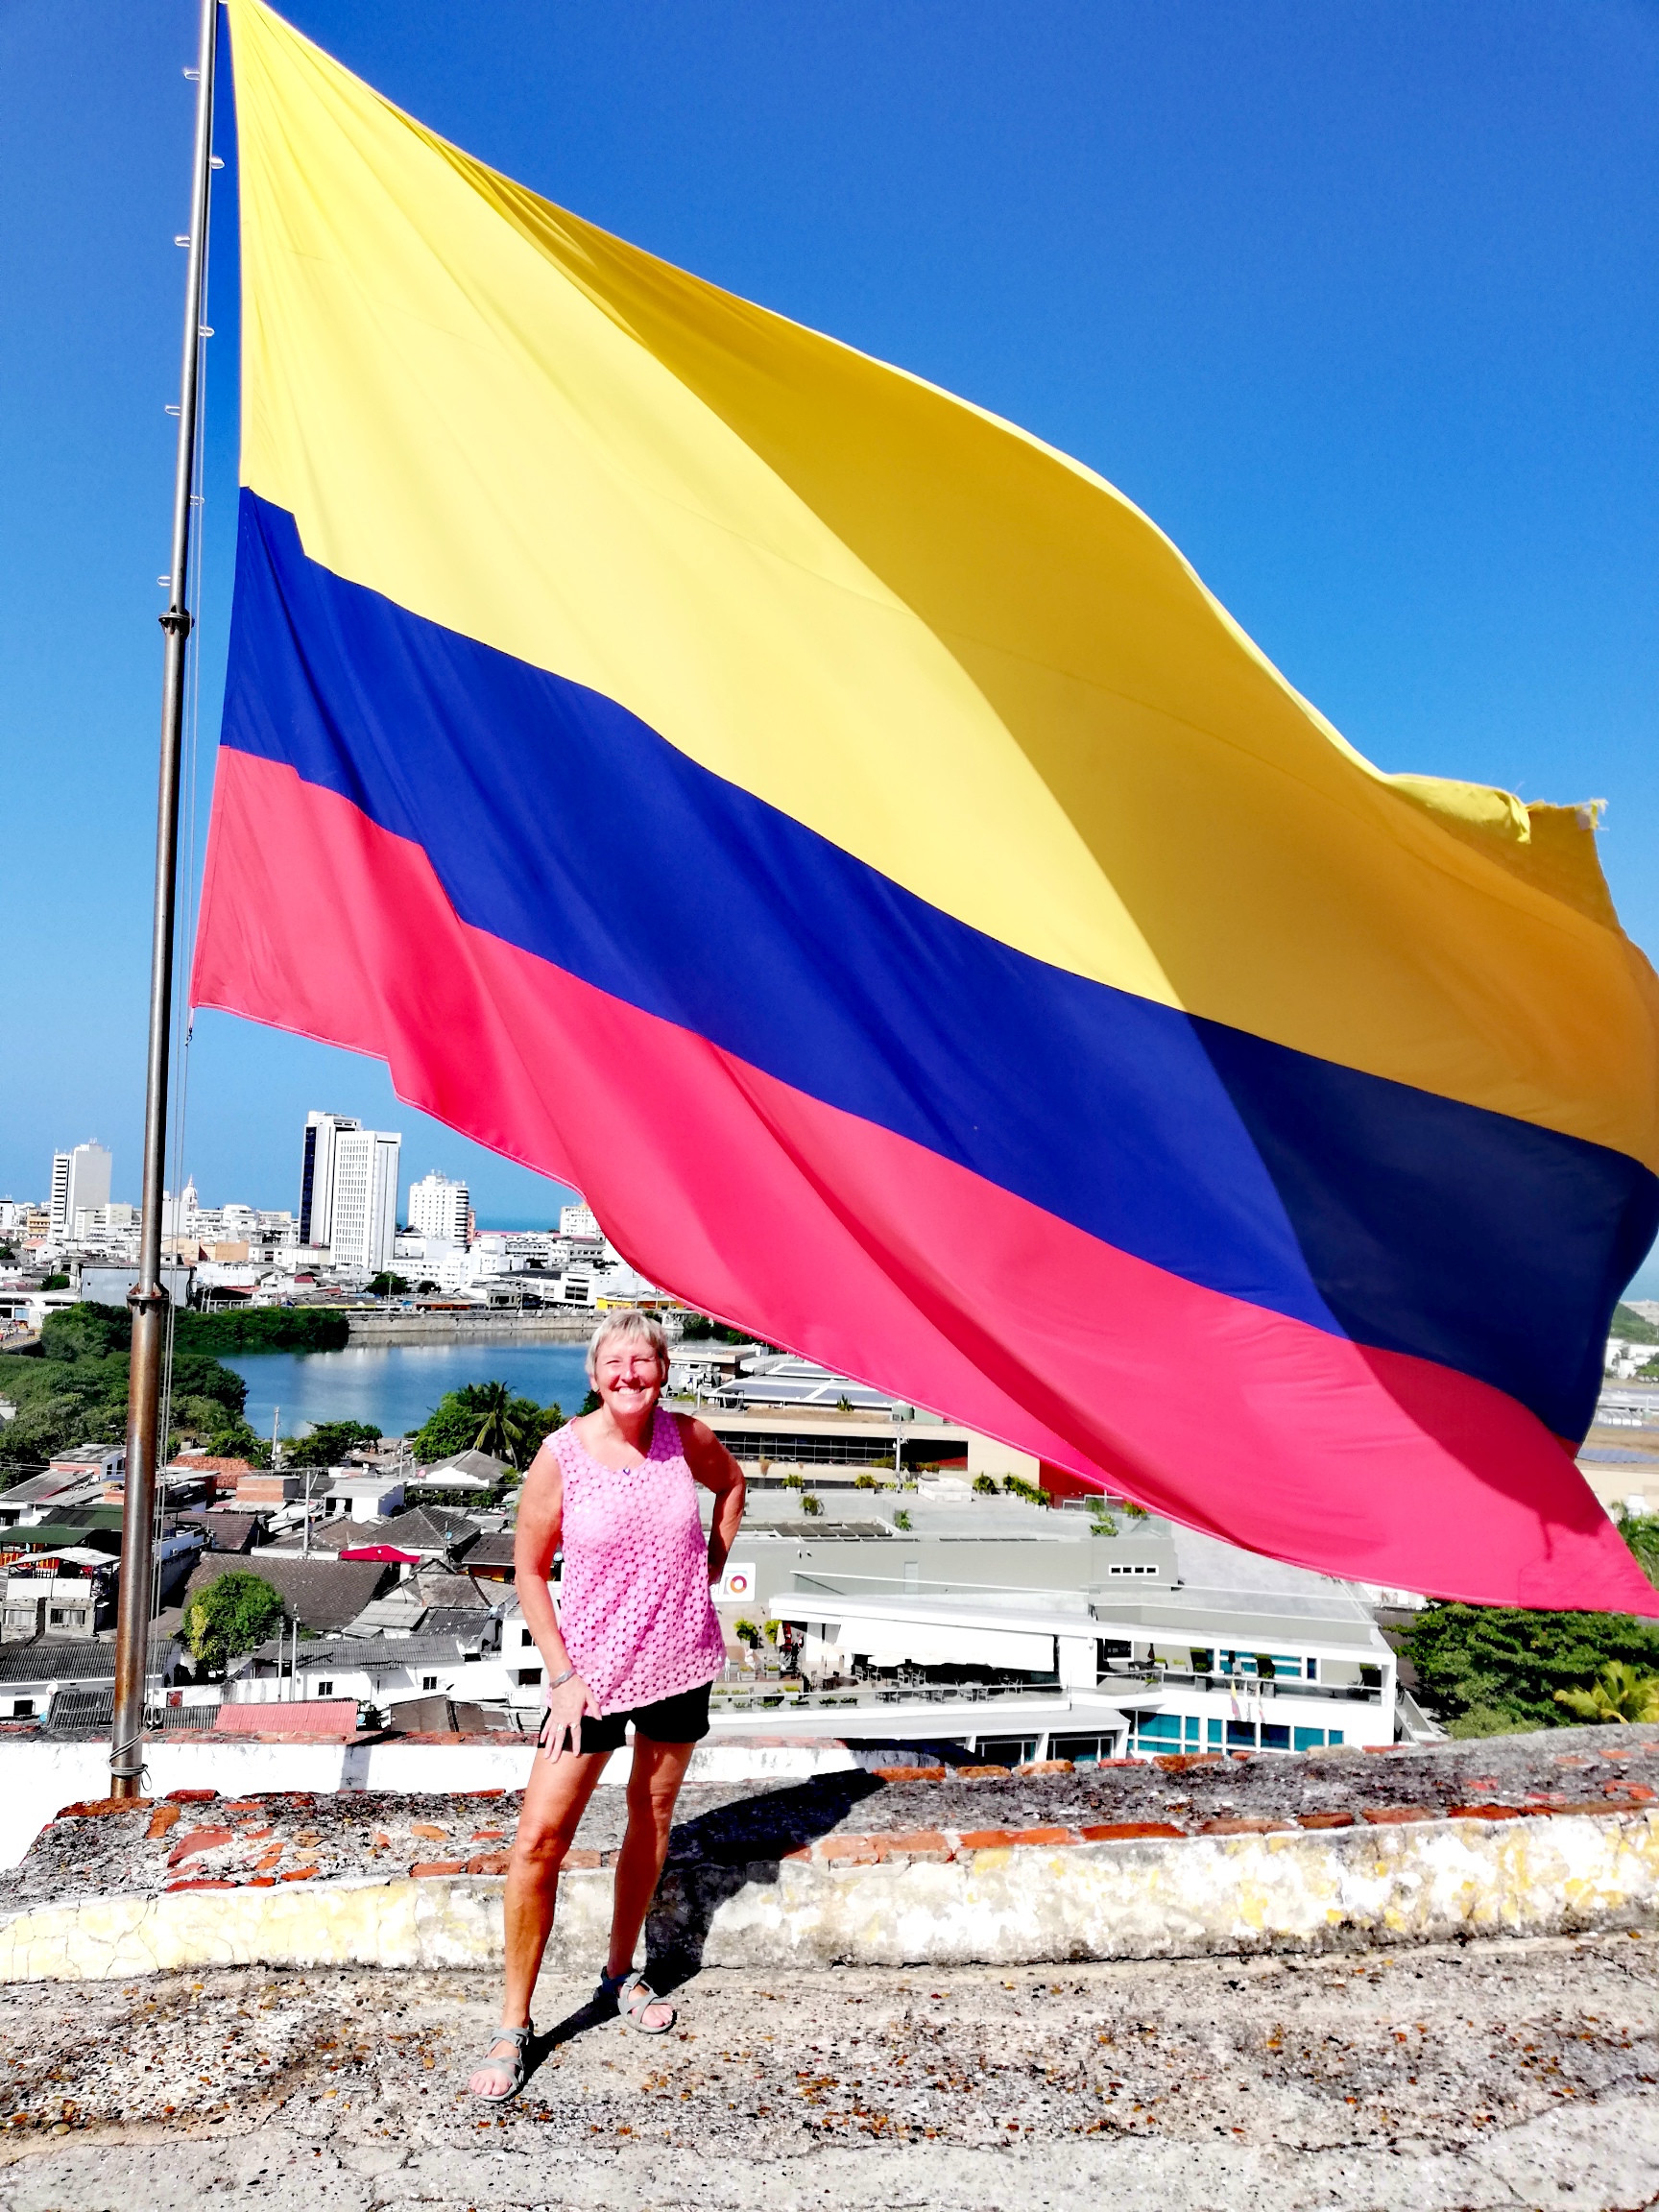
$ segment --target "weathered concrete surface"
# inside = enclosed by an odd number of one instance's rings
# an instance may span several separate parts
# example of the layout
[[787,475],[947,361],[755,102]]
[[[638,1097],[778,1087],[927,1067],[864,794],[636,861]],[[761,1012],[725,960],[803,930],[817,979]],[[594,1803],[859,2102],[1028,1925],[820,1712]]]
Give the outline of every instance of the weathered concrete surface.
[[1659,2201],[1659,1939],[1623,1935],[1583,1940],[1496,1941],[1367,1957],[1100,1965],[1053,1970],[704,1972],[682,1988],[679,2031],[648,2040],[581,2009],[591,1977],[543,1981],[541,2063],[518,2105],[482,2114],[462,2089],[493,2017],[494,1979],[481,1974],[220,1971],[62,1992],[39,1985],[0,1989],[0,2207],[14,2212],[187,2212],[232,2200],[280,2212],[474,2212],[575,2205],[598,2212],[794,2212],[917,2206],[953,2212],[1483,2212],[1489,2207],[1610,2212]]
[[[812,1861],[669,1866],[649,1931],[654,1952],[700,1964],[750,1968],[1042,1962],[1339,1949],[1502,1933],[1533,1936],[1659,1924],[1659,1814],[1649,1811],[1587,1816],[1412,1822],[1407,1825],[974,1850],[950,1860],[856,1864]],[[86,1898],[23,1911],[0,1929],[0,1981],[112,1979],[209,1964],[439,1966],[493,1963],[501,1956],[501,1880],[477,1874],[430,1878],[218,1887]],[[596,1954],[608,1922],[611,1872],[601,1868],[565,1874],[552,1953],[556,1960]]]
[[773,1881],[747,1880],[709,1913],[686,1875],[669,1876],[658,1910],[668,1922],[706,1929],[697,1955],[709,1964],[755,1967],[784,1960],[805,1964],[1012,1963],[1317,1950],[1503,1932],[1527,1935],[1659,1924],[1659,1818],[1652,1814],[1545,1820],[1421,1822],[1400,1827],[1111,1842],[1055,1849],[986,1849],[950,1863],[836,1868],[785,1862]]
[[[676,1814],[673,1854],[733,1863],[776,1857],[835,1833],[1153,1821],[1197,1832],[1218,1817],[1295,1821],[1343,1809],[1356,1818],[1410,1804],[1439,1813],[1499,1800],[1518,1811],[1572,1808],[1599,1796],[1617,1806],[1659,1802],[1659,1732],[1616,1726],[1558,1728],[1498,1739],[1396,1747],[1379,1755],[1349,1746],[1295,1755],[1159,1758],[1073,1770],[1046,1767],[972,1778],[939,1765],[936,1779],[881,1784],[871,1767],[919,1755],[891,1745],[795,1742],[763,1735],[699,1745]],[[180,1741],[173,1733],[145,1746],[153,1794],[207,1788],[241,1808],[233,1816],[317,1853],[320,1876],[384,1870],[374,1830],[406,1842],[413,1821],[447,1828],[452,1845],[464,1841],[473,1796],[506,1792],[494,1817],[513,1827],[534,1747],[502,1740],[339,1744]],[[108,1791],[107,1743],[0,1741],[0,1911],[76,1892],[162,1886],[170,1845],[133,1855],[124,1873],[108,1863],[116,1839],[36,1835],[62,1806]],[[578,1843],[601,1851],[619,1843],[625,1812],[619,1788],[598,1790],[583,1820]],[[401,1861],[472,1855],[470,1850],[432,1849],[430,1836]],[[608,1763],[604,1782],[621,1784],[631,1762],[625,1751]],[[235,1872],[236,1852],[199,1870]]]
[[[941,1765],[868,1770],[869,1747],[769,1742],[699,1747],[677,1809],[670,1847],[671,1867],[745,1866],[809,1849],[822,1859],[835,1839],[861,1837],[881,1856],[906,1835],[959,1838],[1038,1830],[1088,1839],[1097,1827],[1149,1826],[1168,1836],[1255,1825],[1322,1827],[1484,1810],[1562,1815],[1659,1806],[1659,1738],[1613,1727],[1559,1730],[1477,1743],[1238,1759],[1165,1759],[1075,1770],[1060,1765],[963,1775]],[[158,1893],[178,1878],[329,1880],[405,1873],[416,1863],[451,1861],[454,1871],[497,1872],[483,1861],[509,1849],[519,1816],[525,1760],[459,1744],[391,1743],[349,1748],[351,1788],[321,1768],[242,1761],[244,1749],[276,1758],[318,1746],[200,1744],[201,1758],[182,1769],[154,1754],[151,1787],[156,1797],[177,1792],[157,1822],[136,1806],[115,1818],[60,1818],[45,1827],[17,1866],[0,1870],[0,1920],[30,1908],[131,1889]],[[596,1791],[577,1833],[578,1863],[596,1864],[620,1843],[626,1811],[619,1789]],[[6,1800],[40,1785],[18,1745],[0,1745]],[[50,1813],[108,1788],[101,1767],[77,1791],[59,1773]],[[839,1771],[813,1763],[838,1757]]]

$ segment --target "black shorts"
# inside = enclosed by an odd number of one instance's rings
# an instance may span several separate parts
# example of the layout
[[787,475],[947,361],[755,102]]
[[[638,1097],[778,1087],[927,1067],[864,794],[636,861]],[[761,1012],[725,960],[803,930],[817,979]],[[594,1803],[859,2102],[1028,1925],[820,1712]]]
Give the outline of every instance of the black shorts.
[[624,1747],[626,1724],[632,1720],[637,1733],[663,1744],[678,1744],[697,1742],[709,1735],[710,1684],[704,1684],[686,1692],[638,1708],[616,1712],[602,1718],[583,1717],[579,1750],[584,1754],[614,1751]]

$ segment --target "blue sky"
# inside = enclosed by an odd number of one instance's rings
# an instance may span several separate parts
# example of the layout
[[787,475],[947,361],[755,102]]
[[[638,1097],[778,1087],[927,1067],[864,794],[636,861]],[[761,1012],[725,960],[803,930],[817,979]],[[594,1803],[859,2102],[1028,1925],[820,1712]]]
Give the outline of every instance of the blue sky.
[[[1603,859],[1631,935],[1659,948],[1659,430],[1651,397],[1659,382],[1659,11],[1616,0],[1329,6],[1329,0],[981,5],[973,0],[640,0],[625,9],[555,0],[295,0],[294,20],[408,108],[536,189],[710,277],[969,395],[1088,460],[1161,522],[1290,679],[1382,765],[1487,779],[1532,798],[1607,798]],[[192,88],[189,0],[0,0],[0,278],[11,315],[0,579],[9,612],[0,698],[0,816],[11,944],[1,987],[0,1191],[40,1191],[53,1147],[95,1133],[114,1147],[117,1193],[136,1194],[159,652],[155,577],[165,567],[177,334]],[[558,1191],[397,1104],[375,1065],[208,1015],[192,1048],[188,1159],[205,1197],[293,1204],[303,1111],[324,1104],[405,1131],[405,1168],[467,1172],[488,1218],[546,1219]],[[199,821],[204,824],[228,601],[235,467],[235,240],[222,220],[213,255]]]

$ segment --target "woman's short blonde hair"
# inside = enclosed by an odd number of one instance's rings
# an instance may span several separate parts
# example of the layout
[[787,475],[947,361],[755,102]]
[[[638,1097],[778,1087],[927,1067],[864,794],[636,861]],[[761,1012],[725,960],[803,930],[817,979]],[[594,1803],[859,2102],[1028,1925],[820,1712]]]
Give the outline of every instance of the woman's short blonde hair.
[[637,1339],[648,1344],[658,1359],[663,1381],[667,1380],[670,1358],[667,1335],[660,1323],[652,1316],[638,1310],[629,1309],[607,1313],[593,1333],[587,1350],[586,1370],[590,1384],[596,1385],[596,1363],[606,1347],[617,1338]]

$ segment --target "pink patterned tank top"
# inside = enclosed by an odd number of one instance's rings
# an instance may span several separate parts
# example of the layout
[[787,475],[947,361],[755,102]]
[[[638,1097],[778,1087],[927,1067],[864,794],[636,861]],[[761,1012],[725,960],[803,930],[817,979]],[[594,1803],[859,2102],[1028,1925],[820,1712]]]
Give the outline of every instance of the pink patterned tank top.
[[560,1628],[569,1655],[604,1715],[633,1709],[685,1693],[715,1678],[725,1665],[725,1646],[709,1594],[707,1543],[678,1416],[657,1409],[645,1460],[620,1470],[600,1464],[583,1446],[572,1423],[556,1432],[553,1447],[563,1473],[563,1575],[559,1609]]

